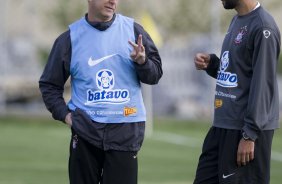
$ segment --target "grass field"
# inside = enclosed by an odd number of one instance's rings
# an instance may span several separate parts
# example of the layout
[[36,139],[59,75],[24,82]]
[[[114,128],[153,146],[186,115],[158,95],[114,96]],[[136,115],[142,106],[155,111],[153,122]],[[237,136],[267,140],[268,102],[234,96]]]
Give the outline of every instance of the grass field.
[[[1,117],[0,122],[0,184],[68,184],[67,168],[68,160],[68,150],[70,133],[68,128],[64,124],[48,119],[37,118]],[[202,142],[209,127],[208,123],[198,122],[192,122],[176,120],[160,120],[155,120],[153,135],[145,139],[142,150],[139,153],[139,184],[188,184],[192,183]],[[273,145],[273,151],[271,184],[281,184],[282,160],[282,133],[280,130],[276,132]]]

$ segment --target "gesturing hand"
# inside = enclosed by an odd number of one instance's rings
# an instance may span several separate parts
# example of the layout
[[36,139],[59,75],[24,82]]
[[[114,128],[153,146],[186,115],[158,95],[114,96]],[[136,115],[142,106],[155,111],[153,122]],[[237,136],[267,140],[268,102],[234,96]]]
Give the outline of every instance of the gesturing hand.
[[137,44],[132,42],[133,41],[128,41],[129,43],[133,48],[133,50],[130,55],[131,59],[138,64],[141,65],[145,63],[146,54],[145,53],[145,49],[142,42],[142,36],[141,33],[138,37]]
[[194,63],[197,70],[205,70],[207,67],[210,61],[210,56],[207,54],[201,53],[197,53],[194,59]]

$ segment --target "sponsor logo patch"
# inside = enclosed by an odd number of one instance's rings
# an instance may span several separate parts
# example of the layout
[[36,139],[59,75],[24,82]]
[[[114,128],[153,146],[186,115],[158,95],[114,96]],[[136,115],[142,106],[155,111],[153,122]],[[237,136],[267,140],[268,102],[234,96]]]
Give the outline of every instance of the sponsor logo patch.
[[215,99],[215,108],[218,108],[222,107],[223,103],[223,100],[219,99]]
[[126,117],[137,113],[137,108],[135,107],[124,107],[124,116],[126,116]]
[[238,86],[237,81],[237,74],[232,73],[224,71],[228,68],[229,64],[229,51],[225,51],[222,55],[221,57],[220,66],[220,71],[218,71],[217,80],[216,84],[221,86],[224,87],[236,87]]

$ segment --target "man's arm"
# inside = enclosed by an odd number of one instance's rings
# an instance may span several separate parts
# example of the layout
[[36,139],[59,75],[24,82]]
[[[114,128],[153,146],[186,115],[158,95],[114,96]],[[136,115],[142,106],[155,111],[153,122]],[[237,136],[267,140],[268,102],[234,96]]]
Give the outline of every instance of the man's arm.
[[42,97],[47,109],[52,113],[53,118],[60,121],[64,121],[66,116],[69,111],[67,106],[63,97],[64,90],[64,86],[70,74],[69,70],[70,66],[71,48],[70,36],[70,32],[66,30],[66,32],[59,36],[56,40],[49,56],[48,61],[40,78],[39,82],[39,86],[42,96]]
[[208,65],[206,69],[207,74],[216,79],[217,78],[217,74],[220,63],[220,59],[214,54],[210,54],[210,60]]
[[[276,77],[277,73],[277,63],[280,52],[280,36],[278,32],[269,28],[263,28],[256,31],[254,35],[253,54],[252,64],[253,68],[253,74],[250,87],[249,97],[247,111],[244,119],[245,123],[243,130],[252,140],[256,140],[260,131],[264,126],[268,122],[278,117],[279,112],[278,103],[279,101],[278,96],[277,81]],[[269,30],[269,33],[264,32]]]
[[146,56],[144,64],[140,65],[136,63],[135,66],[139,78],[141,82],[148,84],[157,84],[163,73],[161,59],[158,50],[155,45],[148,33],[144,30],[142,26],[136,23],[134,23],[134,30],[136,43],[138,40],[139,35],[142,35],[142,41],[145,48],[145,52]]

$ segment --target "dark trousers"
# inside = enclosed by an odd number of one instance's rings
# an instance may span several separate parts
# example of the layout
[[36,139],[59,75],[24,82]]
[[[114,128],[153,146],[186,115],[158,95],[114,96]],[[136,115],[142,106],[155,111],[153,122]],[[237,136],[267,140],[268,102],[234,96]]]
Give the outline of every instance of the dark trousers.
[[239,142],[242,137],[240,130],[231,130],[213,127],[209,131],[205,139],[203,146],[202,153],[200,156],[194,184],[269,184],[270,180],[270,165],[271,151],[272,141],[274,130],[264,131],[261,132],[258,139],[255,141],[254,160],[247,164],[246,166],[238,167],[236,162],[237,158],[237,151]]
[[114,150],[108,151],[104,151],[98,148],[87,142],[73,132],[70,147],[69,170],[69,176],[70,184],[137,184],[137,173],[138,171],[137,152],[133,152],[115,151]]

